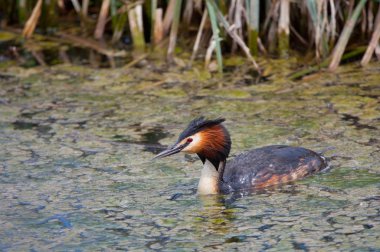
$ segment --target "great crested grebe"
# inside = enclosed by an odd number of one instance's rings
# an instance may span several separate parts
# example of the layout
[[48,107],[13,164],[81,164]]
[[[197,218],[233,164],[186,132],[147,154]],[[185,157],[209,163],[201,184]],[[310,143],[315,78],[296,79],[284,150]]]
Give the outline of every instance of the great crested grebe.
[[231,141],[230,136],[226,128],[221,124],[226,119],[220,118],[213,120],[206,120],[201,117],[190,122],[189,126],[180,134],[176,143],[160,153],[155,158],[166,157],[181,152],[197,154],[203,163],[203,167],[198,187],[198,194],[214,194],[221,193],[225,194],[236,191],[245,190],[252,190],[293,181],[327,168],[327,164],[324,157],[310,150],[304,148],[281,145],[273,145],[250,150],[239,155],[227,162],[227,158],[230,152],[231,146]]

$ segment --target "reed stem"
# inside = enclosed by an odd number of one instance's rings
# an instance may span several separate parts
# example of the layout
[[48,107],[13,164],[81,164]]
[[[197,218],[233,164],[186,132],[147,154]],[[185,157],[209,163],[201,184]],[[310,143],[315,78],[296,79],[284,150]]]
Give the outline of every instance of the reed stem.
[[94,34],[95,39],[101,39],[103,36],[104,31],[107,18],[110,6],[110,0],[103,0],[101,8],[99,15],[98,20]]
[[203,31],[207,18],[207,10],[205,9],[203,13],[201,23],[199,28],[198,31],[194,45],[192,54],[190,62],[190,66],[192,64],[198,51]]
[[174,51],[177,39],[178,30],[180,18],[180,13],[182,4],[182,0],[177,0],[175,3],[174,14],[173,18],[173,22],[171,26],[171,30],[170,34],[168,50],[167,54],[167,58],[169,62],[173,62],[174,60]]
[[130,29],[133,40],[134,49],[138,51],[144,51],[145,46],[144,33],[142,21],[142,8],[141,4],[131,8],[128,12],[128,16]]
[[212,5],[211,0],[206,0],[207,7],[208,13],[209,14],[212,27],[213,35],[213,42],[211,42],[211,45],[215,46],[217,59],[218,65],[218,71],[221,75],[223,72],[223,60],[221,51],[221,47],[220,43],[221,39],[219,36],[219,28],[217,23],[217,19],[215,5]]
[[288,57],[289,51],[289,30],[290,19],[289,15],[290,11],[290,1],[288,0],[281,0],[280,3],[280,12],[278,28],[278,50],[281,57]]
[[221,22],[225,29],[228,33],[236,42],[242,49],[248,58],[252,63],[255,68],[260,75],[261,75],[261,70],[259,66],[253,57],[250,53],[249,49],[245,43],[244,42],[242,38],[238,36],[235,29],[229,25],[229,24],[220,11],[216,9],[216,6],[214,2],[211,2],[211,0],[209,0],[215,8],[219,21]]
[[355,9],[350,17],[347,21],[336,45],[334,49],[329,67],[330,72],[331,71],[335,71],[339,65],[342,56],[345,50],[347,44],[355,25],[358,18],[361,12],[367,1],[368,0],[360,0]]
[[18,19],[19,23],[24,24],[26,20],[27,16],[27,0],[18,0],[18,9],[17,7],[18,13]]
[[257,56],[258,54],[258,42],[259,30],[260,0],[246,0],[246,6],[248,9],[247,13],[248,17],[248,43],[250,50],[250,51],[253,56]]
[[38,0],[33,10],[31,15],[25,25],[22,34],[24,38],[30,38],[33,34],[39,19],[41,15],[41,11],[43,2],[42,0]]
[[373,32],[371,40],[363,57],[361,61],[361,65],[364,66],[366,66],[369,62],[375,50],[378,45],[380,36],[380,4],[379,6],[375,21],[375,25],[374,32]]

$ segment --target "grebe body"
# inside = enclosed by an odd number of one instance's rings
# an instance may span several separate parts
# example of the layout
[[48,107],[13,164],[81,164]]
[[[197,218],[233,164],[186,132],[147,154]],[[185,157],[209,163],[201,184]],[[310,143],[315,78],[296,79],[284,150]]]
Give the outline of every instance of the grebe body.
[[327,164],[324,157],[313,151],[300,147],[294,147],[282,145],[274,145],[250,150],[239,155],[233,159],[227,161],[231,146],[230,136],[226,128],[221,123],[225,120],[222,118],[211,120],[206,120],[202,117],[192,121],[188,126],[180,135],[176,143],[157,155],[156,158],[169,156],[179,152],[192,153],[197,154],[203,163],[203,167],[198,187],[198,194],[214,194],[221,193],[225,194],[236,191],[261,189],[266,187],[290,182],[299,179],[317,172],[326,168]]
[[281,145],[273,145],[251,150],[237,156],[226,164],[220,189],[221,193],[227,193],[247,188],[258,189],[279,184],[287,183],[317,172],[326,167],[325,161],[323,157],[312,151],[304,148]]

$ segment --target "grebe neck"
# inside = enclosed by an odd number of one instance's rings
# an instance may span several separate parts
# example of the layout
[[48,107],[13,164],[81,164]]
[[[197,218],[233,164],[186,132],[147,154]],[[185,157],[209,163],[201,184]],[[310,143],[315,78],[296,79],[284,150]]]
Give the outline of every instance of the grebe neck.
[[201,175],[198,186],[198,194],[205,195],[214,194],[218,194],[220,191],[220,182],[222,181],[225,163],[225,161],[220,161],[217,169],[214,165],[214,164],[207,159],[203,162],[203,168],[201,171]]

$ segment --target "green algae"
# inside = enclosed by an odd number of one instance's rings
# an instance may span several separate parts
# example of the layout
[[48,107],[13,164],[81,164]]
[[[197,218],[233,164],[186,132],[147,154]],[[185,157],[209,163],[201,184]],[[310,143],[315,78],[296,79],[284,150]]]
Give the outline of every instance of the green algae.
[[333,169],[327,174],[314,178],[314,181],[320,183],[318,184],[329,186],[330,188],[339,189],[355,188],[376,187],[380,187],[380,174],[378,173],[371,172],[367,170],[359,170],[361,169],[354,170],[347,168],[341,167],[338,169]]
[[0,43],[13,40],[17,38],[17,35],[13,33],[4,31],[1,31],[0,34]]
[[[0,224],[4,227],[0,232],[2,239],[0,247],[13,250],[111,250],[116,249],[145,250],[149,249],[166,250],[231,250],[250,251],[306,248],[311,250],[362,249],[374,249],[378,247],[379,176],[380,172],[379,132],[378,73],[379,66],[377,62],[363,70],[347,66],[342,68],[337,74],[321,73],[318,78],[289,83],[284,77],[293,68],[282,61],[272,63],[273,71],[266,82],[255,84],[251,82],[252,77],[245,66],[234,68],[222,79],[202,71],[174,68],[169,71],[160,66],[124,69],[91,69],[86,67],[69,65],[27,69],[12,67],[4,70],[10,78],[0,78],[0,167],[1,195]],[[177,140],[177,136],[190,120],[201,115],[212,117],[224,116],[233,141],[232,156],[250,148],[273,144],[284,144],[307,147],[320,152],[332,146],[336,149],[325,152],[332,166],[331,170],[311,176],[292,185],[253,194],[237,200],[229,196],[202,198],[194,194],[202,163],[194,156],[180,154],[166,159],[152,161],[154,155]],[[247,85],[241,81],[249,76]]]

